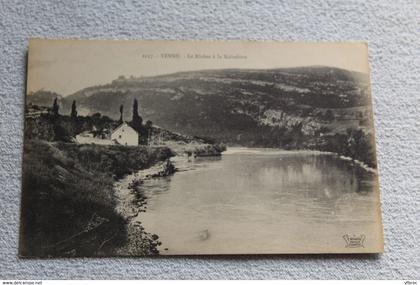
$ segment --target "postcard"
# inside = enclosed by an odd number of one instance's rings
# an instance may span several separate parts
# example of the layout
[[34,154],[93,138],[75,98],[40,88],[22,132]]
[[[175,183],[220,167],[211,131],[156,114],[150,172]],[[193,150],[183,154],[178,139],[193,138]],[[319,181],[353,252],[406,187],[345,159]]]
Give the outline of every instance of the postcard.
[[136,41],[31,39],[29,43],[25,108],[21,219],[19,253],[20,257],[86,257],[109,256],[266,254],[349,253],[383,253],[383,237],[367,45],[359,42],[188,41]]

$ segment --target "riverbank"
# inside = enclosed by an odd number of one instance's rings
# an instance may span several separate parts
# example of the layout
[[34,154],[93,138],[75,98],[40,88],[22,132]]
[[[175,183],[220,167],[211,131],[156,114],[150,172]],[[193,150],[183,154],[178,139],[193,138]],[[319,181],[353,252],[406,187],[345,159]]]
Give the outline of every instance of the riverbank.
[[334,153],[334,155],[337,155],[340,159],[350,161],[368,172],[377,174],[377,169],[375,168],[370,167],[362,161],[349,157],[342,155]]
[[115,208],[117,213],[121,215],[126,220],[127,240],[123,246],[116,250],[117,255],[139,256],[140,255],[157,255],[159,252],[157,247],[160,245],[157,234],[148,233],[142,225],[140,221],[136,221],[135,218],[142,212],[146,211],[147,200],[140,188],[142,183],[147,179],[168,176],[175,172],[175,168],[169,159],[168,160],[161,162],[155,164],[149,168],[128,175],[114,183],[114,191],[117,203]]
[[[79,145],[71,143],[53,142],[38,140],[25,140],[24,151],[22,187],[21,230],[19,252],[20,257],[32,257],[107,256],[119,254],[115,250],[124,246],[132,233],[126,229],[126,217],[116,211],[117,202],[113,186],[116,181],[128,174],[143,169],[147,169],[156,163],[165,161],[173,155],[170,149],[163,147],[134,147],[91,145]],[[144,256],[152,253],[150,241],[146,238],[144,242],[138,242],[138,252],[142,251]]]
[[213,156],[219,156],[226,150],[226,146],[224,144],[218,143],[213,144],[194,141],[186,143],[181,141],[173,141],[167,140],[163,145],[166,147],[170,148],[173,153],[178,156],[182,156],[184,155],[196,157]]
[[294,153],[322,154],[334,155],[342,160],[350,161],[359,167],[371,173],[377,173],[376,168],[371,167],[362,161],[346,156],[342,155],[338,153],[329,151],[313,150],[308,149],[302,150],[286,150],[274,148],[258,148],[236,147],[229,147],[223,152],[224,154],[247,153],[259,153],[269,155],[287,153],[289,154]]
[[[66,257],[132,255],[153,255],[158,253],[157,247],[159,243],[157,236],[146,232],[141,223],[132,223],[132,217],[144,210],[145,197],[138,191],[142,181],[149,178],[169,175],[176,170],[169,160],[176,153],[167,146],[140,146],[132,147],[112,145],[79,144],[26,139],[24,146],[22,189],[21,232],[19,244],[19,256],[24,257]],[[188,157],[187,153],[178,150],[180,155]],[[122,188],[135,194],[120,192]]]
[[205,144],[197,144],[191,143],[185,144],[172,142],[164,144],[176,155],[169,159],[156,163],[150,167],[125,176],[114,183],[113,188],[117,203],[115,208],[117,213],[123,217],[126,222],[127,240],[125,244],[116,250],[117,255],[139,256],[140,255],[155,255],[159,254],[158,246],[160,245],[159,236],[153,233],[148,233],[140,221],[136,219],[139,214],[146,211],[147,199],[141,188],[145,180],[161,177],[169,176],[177,171],[175,164],[184,164],[190,157],[205,156],[220,156],[222,152],[226,149],[224,146]]

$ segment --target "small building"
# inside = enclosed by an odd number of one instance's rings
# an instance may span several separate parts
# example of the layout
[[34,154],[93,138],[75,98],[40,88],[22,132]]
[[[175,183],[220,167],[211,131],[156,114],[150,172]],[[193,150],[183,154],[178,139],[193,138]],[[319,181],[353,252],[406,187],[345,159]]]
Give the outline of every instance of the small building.
[[139,144],[139,133],[127,123],[123,121],[123,123],[111,132],[111,140],[121,145],[134,146],[138,146]]

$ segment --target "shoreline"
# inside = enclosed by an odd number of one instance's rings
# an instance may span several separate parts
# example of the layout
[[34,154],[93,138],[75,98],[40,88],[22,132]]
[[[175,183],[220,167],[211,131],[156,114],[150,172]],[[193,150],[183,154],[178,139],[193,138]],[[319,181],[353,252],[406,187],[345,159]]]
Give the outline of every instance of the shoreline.
[[341,159],[343,160],[350,161],[362,168],[368,172],[372,173],[377,174],[377,169],[368,166],[368,165],[361,161],[356,159],[354,159],[350,157],[342,155],[336,153],[332,153],[337,156]]
[[171,145],[166,145],[175,155],[162,161],[156,163],[149,167],[124,176],[113,184],[114,194],[116,202],[115,210],[126,221],[127,237],[126,243],[122,246],[116,249],[116,255],[123,256],[132,256],[159,255],[158,247],[161,243],[157,234],[147,232],[140,221],[136,217],[141,213],[146,211],[147,198],[142,192],[140,188],[144,181],[155,178],[169,176],[179,170],[174,166],[178,161],[187,159],[195,154],[197,156],[220,156],[225,146],[206,144],[187,145],[173,144]]
[[325,154],[337,156],[339,159],[343,160],[350,161],[368,172],[377,174],[377,169],[370,167],[365,163],[361,161],[335,152],[318,150],[305,149],[297,150],[290,150],[275,148],[266,148],[234,147],[226,147],[226,151],[222,151],[221,155],[225,154],[229,155],[238,153],[251,154],[287,154],[296,153],[319,154]]
[[137,189],[143,182],[143,181],[154,178],[167,176],[173,174],[176,170],[170,159],[166,159],[166,160],[158,162],[150,167],[125,176],[121,179],[114,183],[114,193],[117,203],[115,210],[119,214],[126,220],[127,231],[128,235],[126,244],[116,250],[117,255],[126,256],[159,255],[158,245],[161,245],[158,235],[152,233],[148,233],[142,225],[140,221],[136,221],[136,217],[142,212],[146,211],[147,198]]

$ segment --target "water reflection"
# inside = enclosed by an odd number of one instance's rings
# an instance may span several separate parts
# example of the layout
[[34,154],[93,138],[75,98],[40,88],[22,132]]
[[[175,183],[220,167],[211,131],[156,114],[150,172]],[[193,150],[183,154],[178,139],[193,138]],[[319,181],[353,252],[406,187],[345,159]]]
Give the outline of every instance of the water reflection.
[[[286,152],[268,155],[264,153],[242,153],[238,152],[220,157],[199,158],[186,162],[178,161],[177,166],[182,170],[173,176],[151,180],[144,183],[142,189],[148,198],[148,210],[140,217],[150,231],[155,232],[171,247],[182,252],[201,252],[222,247],[221,243],[230,244],[232,250],[241,239],[250,244],[257,236],[270,236],[283,230],[289,231],[289,238],[309,242],[301,232],[294,233],[298,225],[311,226],[323,228],[329,223],[335,228],[348,222],[369,223],[375,222],[377,197],[373,192],[377,177],[350,161],[343,160],[334,155],[303,152]],[[319,230],[315,228],[307,235],[308,239],[315,235]]]

